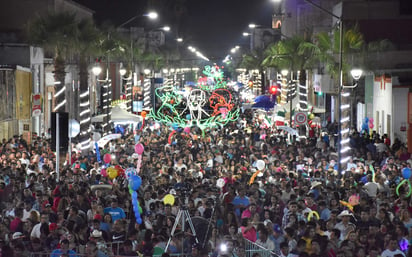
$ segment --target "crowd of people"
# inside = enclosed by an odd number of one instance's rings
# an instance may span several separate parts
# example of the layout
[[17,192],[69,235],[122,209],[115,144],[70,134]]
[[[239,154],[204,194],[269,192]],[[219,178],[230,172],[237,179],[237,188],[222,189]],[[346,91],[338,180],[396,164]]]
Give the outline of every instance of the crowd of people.
[[[176,133],[171,133],[171,128],[149,119],[143,127],[135,130],[129,129],[121,138],[111,141],[99,150],[101,157],[106,153],[113,155],[109,164],[102,162],[92,147],[88,153],[75,151],[69,155],[56,174],[56,160],[47,137],[37,137],[29,144],[19,135],[0,143],[0,207],[1,211],[0,230],[0,256],[8,257],[15,256],[165,256],[182,253],[186,256],[247,256],[249,249],[261,249],[252,254],[259,256],[259,252],[270,251],[275,256],[325,257],[412,256],[409,246],[412,242],[412,223],[411,188],[405,167],[409,172],[412,160],[405,146],[398,139],[391,143],[387,137],[376,133],[361,133],[353,131],[350,138],[351,150],[349,163],[339,170],[335,146],[324,132],[311,134],[311,138],[297,138],[262,121],[250,111],[244,111],[238,121],[221,128],[213,128],[203,132],[194,127],[189,130],[178,129]],[[127,176],[111,177],[102,172],[103,166],[117,166],[124,169],[137,167],[141,163],[139,173],[142,183],[138,190],[139,211],[142,219],[141,225],[136,222]],[[140,158],[135,153],[137,142],[145,146]]]

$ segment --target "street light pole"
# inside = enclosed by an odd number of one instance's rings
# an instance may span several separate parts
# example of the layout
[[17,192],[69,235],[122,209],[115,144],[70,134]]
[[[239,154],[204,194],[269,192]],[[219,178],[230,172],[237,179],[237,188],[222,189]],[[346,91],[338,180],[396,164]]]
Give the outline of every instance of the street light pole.
[[306,0],[304,1],[324,12],[337,19],[338,19],[339,27],[339,74],[338,97],[338,142],[337,146],[338,158],[338,171],[341,172],[341,162],[342,158],[341,147],[342,136],[341,131],[342,127],[341,120],[342,115],[341,110],[342,95],[341,97],[343,86],[343,31],[343,23],[342,14],[339,16],[330,11],[315,3],[310,0]]
[[[126,92],[127,109],[128,108],[129,109],[130,108],[132,113],[133,109],[132,106],[134,94],[132,93],[135,85],[135,78],[134,80],[135,75],[134,54],[134,40],[132,30],[133,29],[129,28],[130,38],[130,43],[131,71],[131,88],[130,92]],[[118,29],[122,28],[136,19],[140,17],[146,16],[147,17],[152,20],[157,19],[159,15],[155,12],[151,12],[141,15],[136,15],[116,27],[116,29]],[[131,96],[127,96],[129,94]]]

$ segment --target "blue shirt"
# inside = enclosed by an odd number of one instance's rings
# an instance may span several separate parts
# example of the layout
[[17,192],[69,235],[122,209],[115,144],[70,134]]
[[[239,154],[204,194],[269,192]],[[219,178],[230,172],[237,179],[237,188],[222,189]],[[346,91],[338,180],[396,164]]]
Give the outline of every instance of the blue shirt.
[[104,209],[104,214],[110,213],[108,214],[110,214],[112,218],[112,222],[114,223],[115,221],[119,219],[123,219],[126,218],[125,212],[124,212],[122,208],[118,207],[114,208],[110,207],[108,207]]
[[[54,250],[53,250],[50,256],[51,257],[59,257],[63,254],[65,253],[62,250],[63,249],[56,249]],[[66,253],[70,257],[77,257],[77,256],[76,252],[72,250],[68,250]]]
[[238,217],[241,217],[241,210],[238,208],[236,208],[237,205],[243,204],[244,208],[248,208],[247,207],[249,204],[249,198],[246,196],[243,197],[237,196],[233,199],[232,203],[235,207],[235,212]]

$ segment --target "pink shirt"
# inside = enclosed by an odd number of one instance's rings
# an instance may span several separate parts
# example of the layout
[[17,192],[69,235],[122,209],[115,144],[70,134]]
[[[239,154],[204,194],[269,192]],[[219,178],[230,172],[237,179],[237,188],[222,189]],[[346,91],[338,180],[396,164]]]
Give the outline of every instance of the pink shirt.
[[242,234],[244,238],[249,240],[253,242],[255,242],[257,240],[257,236],[256,229],[253,227],[250,229],[246,231],[246,227],[242,226],[241,229]]

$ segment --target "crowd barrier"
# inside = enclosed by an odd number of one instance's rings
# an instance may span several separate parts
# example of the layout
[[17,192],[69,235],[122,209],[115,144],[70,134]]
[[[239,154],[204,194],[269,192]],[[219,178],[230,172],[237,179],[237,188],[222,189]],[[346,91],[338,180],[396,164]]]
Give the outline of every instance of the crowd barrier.
[[[260,257],[281,257],[273,252],[251,241],[245,239],[243,244],[245,257],[259,256]],[[114,257],[132,257],[125,255],[120,255],[119,252],[121,242],[116,242],[114,243],[107,243],[107,248],[109,252],[114,254],[110,254],[107,256]],[[31,252],[28,257],[49,257],[52,252]],[[153,257],[161,257],[163,250],[160,248],[156,249],[156,247],[154,252]],[[87,253],[82,253],[82,251],[78,251],[78,255],[77,253],[76,256],[68,256],[71,257],[87,257]],[[174,254],[170,254],[170,256],[177,257],[190,256],[187,254],[178,253]]]
[[245,239],[244,240],[244,245],[246,257],[251,257],[255,254],[260,254],[257,256],[262,257],[280,257],[280,256],[273,252],[249,240]]

